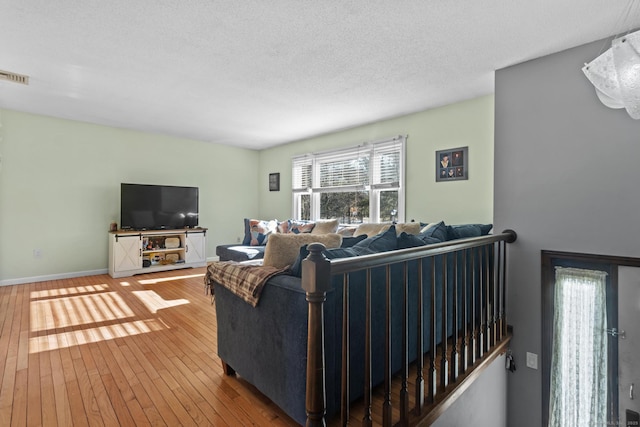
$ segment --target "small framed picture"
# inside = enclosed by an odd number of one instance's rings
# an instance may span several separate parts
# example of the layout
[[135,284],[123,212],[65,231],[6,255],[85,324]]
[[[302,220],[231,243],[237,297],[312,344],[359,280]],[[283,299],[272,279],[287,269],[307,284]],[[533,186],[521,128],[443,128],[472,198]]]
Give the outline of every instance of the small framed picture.
[[280,173],[270,173],[269,176],[269,190],[272,191],[279,191],[280,189]]
[[468,180],[468,147],[461,147],[457,148],[436,151],[436,182],[462,180]]

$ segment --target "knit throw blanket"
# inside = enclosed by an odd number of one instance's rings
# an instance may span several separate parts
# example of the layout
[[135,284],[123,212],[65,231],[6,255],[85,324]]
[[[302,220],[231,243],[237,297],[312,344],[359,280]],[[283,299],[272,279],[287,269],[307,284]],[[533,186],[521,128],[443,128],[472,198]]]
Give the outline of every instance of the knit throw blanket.
[[287,267],[278,269],[270,266],[245,265],[230,261],[214,262],[208,266],[205,278],[205,284],[213,296],[214,294],[214,285],[220,285],[226,288],[246,302],[250,304],[254,307],[258,304],[260,295],[265,283],[273,276],[287,272],[289,268]]

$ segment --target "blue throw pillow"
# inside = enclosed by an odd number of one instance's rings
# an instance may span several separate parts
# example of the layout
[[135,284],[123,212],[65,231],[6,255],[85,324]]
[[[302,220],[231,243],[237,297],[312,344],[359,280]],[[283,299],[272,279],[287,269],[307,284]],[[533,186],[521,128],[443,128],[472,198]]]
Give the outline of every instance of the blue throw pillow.
[[389,251],[397,249],[397,237],[395,227],[395,225],[391,225],[389,229],[382,233],[375,236],[369,237],[359,242],[352,247],[357,248],[365,248],[369,249],[373,252],[382,252]]
[[402,249],[423,246],[426,244],[420,237],[416,235],[408,234],[406,232],[402,232],[400,236],[397,239],[397,243],[398,249]]
[[323,254],[329,259],[333,259],[346,258],[358,256],[367,254],[372,253],[369,249],[365,248],[351,247],[345,248],[333,248],[323,251]]
[[299,250],[299,254],[291,268],[291,273],[292,275],[297,277],[301,277],[302,268],[301,265],[302,260],[306,258],[309,254],[306,243],[305,245],[301,246]]
[[423,238],[426,237],[432,237],[439,240],[443,242],[447,240],[447,227],[444,222],[445,221],[440,221],[440,222],[426,230],[418,235]]
[[481,235],[488,235],[491,230],[492,230],[493,226],[493,224],[478,224],[480,228],[481,232]]
[[359,242],[367,238],[367,234],[365,234],[355,237],[343,237],[342,241],[341,248],[348,248],[353,246]]
[[243,240],[242,245],[246,246],[250,245],[251,239],[250,223],[250,219],[248,218],[244,218],[244,236]]
[[447,239],[450,240],[465,238],[476,237],[487,235],[492,228],[492,224],[463,224],[459,225],[447,226]]
[[[370,249],[362,247],[349,247],[345,248],[333,248],[324,250],[323,253],[327,259],[332,259],[352,257],[373,253]],[[302,260],[308,257],[309,254],[308,245],[304,245],[299,249],[299,254],[291,269],[291,274],[297,277],[301,277],[302,271]]]
[[477,225],[471,224],[462,225],[450,226],[447,227],[447,240],[452,240],[464,238],[477,237],[481,236],[481,230]]
[[441,243],[443,242],[438,239],[433,237],[427,236],[423,236],[425,237],[421,237],[422,241],[426,244],[425,245]]

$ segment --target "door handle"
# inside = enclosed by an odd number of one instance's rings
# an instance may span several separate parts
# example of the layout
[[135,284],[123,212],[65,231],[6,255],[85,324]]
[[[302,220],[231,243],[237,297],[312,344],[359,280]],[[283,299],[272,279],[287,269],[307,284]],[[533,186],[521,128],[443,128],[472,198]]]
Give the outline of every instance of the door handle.
[[616,328],[613,328],[609,329],[605,329],[605,332],[615,338],[625,339],[626,337],[625,331],[623,330],[619,330]]
[[634,385],[635,384],[631,383],[629,391],[629,396],[630,400],[634,400]]

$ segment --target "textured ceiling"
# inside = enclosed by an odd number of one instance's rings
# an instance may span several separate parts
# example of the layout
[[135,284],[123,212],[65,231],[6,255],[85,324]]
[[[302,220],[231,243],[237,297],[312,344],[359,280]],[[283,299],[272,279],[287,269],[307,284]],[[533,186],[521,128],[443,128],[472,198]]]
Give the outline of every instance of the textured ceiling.
[[[0,80],[0,107],[34,113],[258,149],[492,93],[495,70],[640,26],[640,11],[636,8],[627,14],[628,0],[518,0],[454,1],[436,0],[374,1],[212,0],[0,0],[0,69],[30,75],[29,87]],[[583,78],[580,64],[576,64],[575,78]]]

